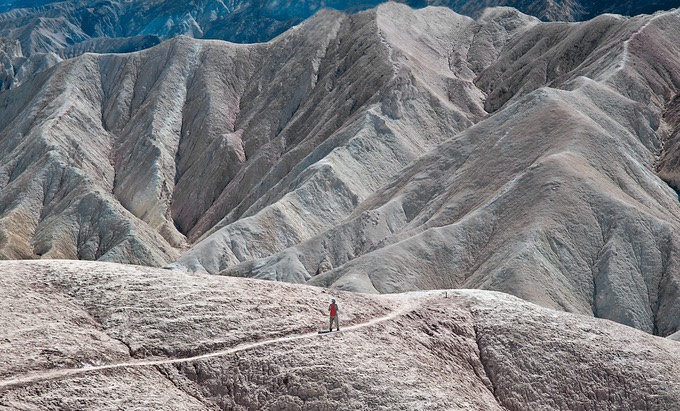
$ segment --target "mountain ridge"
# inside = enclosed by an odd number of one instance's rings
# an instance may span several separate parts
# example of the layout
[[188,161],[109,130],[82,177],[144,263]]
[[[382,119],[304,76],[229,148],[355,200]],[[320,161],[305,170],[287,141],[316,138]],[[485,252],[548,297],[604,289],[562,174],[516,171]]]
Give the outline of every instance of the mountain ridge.
[[320,285],[354,291],[387,293],[436,288],[482,288],[510,293],[547,307],[606,318],[665,337],[678,331],[676,258],[677,194],[657,174],[672,182],[677,125],[672,109],[679,87],[674,39],[678,12],[628,18],[606,15],[584,23],[545,23],[509,8],[491,9],[475,20],[438,7],[416,10],[392,3],[354,15],[325,11],[270,42],[250,45],[177,37],[149,49],[127,54],[83,54],[39,73],[32,81],[0,93],[0,146],[0,252],[5,259],[40,258],[91,259]]
[[[118,1],[78,0],[69,2],[33,1],[5,3],[5,9],[0,9],[0,36],[12,48],[0,54],[4,72],[0,89],[10,88],[27,80],[34,74],[55,64],[62,58],[86,51],[99,52],[125,52],[143,49],[178,35],[185,35],[197,38],[218,39],[241,43],[267,42],[326,7],[351,12],[363,10],[386,3],[378,0],[366,1],[318,1],[294,2],[235,0],[211,2],[205,0],[161,2],[157,0],[124,2]],[[546,21],[579,21],[591,19],[603,13],[615,13],[633,15],[680,7],[677,0],[656,1],[642,6],[635,2],[617,3],[613,5],[608,2],[583,3],[575,0],[556,2],[541,0],[522,1],[494,0],[482,2],[451,0],[402,0],[405,4],[416,7],[445,6],[457,12],[478,18],[486,7],[510,6]]]

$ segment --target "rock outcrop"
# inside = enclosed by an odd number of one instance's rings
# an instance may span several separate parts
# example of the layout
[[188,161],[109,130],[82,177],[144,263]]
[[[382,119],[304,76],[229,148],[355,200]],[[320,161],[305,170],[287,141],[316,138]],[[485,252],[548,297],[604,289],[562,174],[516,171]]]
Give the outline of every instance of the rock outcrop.
[[[463,410],[610,409],[633,410],[669,410],[680,406],[680,388],[676,382],[680,361],[680,343],[660,338],[608,321],[550,310],[501,293],[472,290],[433,291],[389,296],[362,295],[313,287],[91,262],[0,262],[0,283],[6,292],[0,303],[0,351],[5,359],[0,367],[0,407],[11,409],[41,408],[98,409],[126,408],[255,410],[290,409]],[[340,303],[341,333],[318,335],[315,330],[326,325],[326,307],[332,295]]]

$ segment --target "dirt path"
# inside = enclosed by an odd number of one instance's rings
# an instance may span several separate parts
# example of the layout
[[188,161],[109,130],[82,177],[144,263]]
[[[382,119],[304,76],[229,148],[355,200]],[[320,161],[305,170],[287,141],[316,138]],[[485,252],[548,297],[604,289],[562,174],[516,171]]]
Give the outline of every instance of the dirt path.
[[[318,334],[318,331],[302,334],[282,337],[243,344],[227,349],[190,357],[153,360],[142,360],[80,368],[59,369],[30,373],[0,381],[0,392],[12,387],[88,373],[112,369],[153,366],[157,365],[181,363],[227,355],[262,346],[314,337],[325,338],[330,334]],[[396,318],[413,309],[413,302],[409,299],[402,298],[393,300],[399,304],[399,308],[384,316],[374,318],[366,322],[344,327],[339,333],[351,331],[367,327]]]
[[629,49],[630,42],[643,32],[647,27],[655,21],[660,18],[665,17],[671,14],[680,14],[680,9],[675,11],[661,13],[652,17],[644,24],[633,33],[631,35],[628,39],[623,42],[624,49],[623,47],[622,57],[621,61],[614,71],[610,72],[606,77],[605,80],[607,80],[625,68],[625,67],[629,62],[630,58],[629,57],[630,54]]

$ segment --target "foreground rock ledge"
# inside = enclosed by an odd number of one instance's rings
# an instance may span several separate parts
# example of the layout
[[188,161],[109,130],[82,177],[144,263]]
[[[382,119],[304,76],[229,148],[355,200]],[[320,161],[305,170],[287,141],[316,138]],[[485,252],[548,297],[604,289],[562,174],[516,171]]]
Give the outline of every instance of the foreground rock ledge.
[[[502,293],[466,290],[435,291],[382,296],[346,293],[313,287],[245,279],[200,275],[114,264],[73,261],[44,261],[36,262],[0,262],[0,331],[0,409],[213,409],[246,410],[271,409],[304,410],[357,409],[390,410],[435,409],[520,410],[569,409],[667,410],[680,408],[680,344],[611,322],[545,309]],[[326,325],[326,306],[332,296],[340,301],[342,332],[320,336],[315,332]]]

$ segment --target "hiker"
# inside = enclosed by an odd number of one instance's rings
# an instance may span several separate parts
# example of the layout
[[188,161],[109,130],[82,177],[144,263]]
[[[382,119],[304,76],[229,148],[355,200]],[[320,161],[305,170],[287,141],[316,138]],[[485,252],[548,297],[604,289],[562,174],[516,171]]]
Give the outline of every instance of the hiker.
[[330,325],[329,332],[332,331],[333,326],[334,322],[336,326],[336,331],[339,331],[338,310],[339,311],[338,305],[336,303],[335,299],[332,299],[332,301],[329,307],[330,315]]

